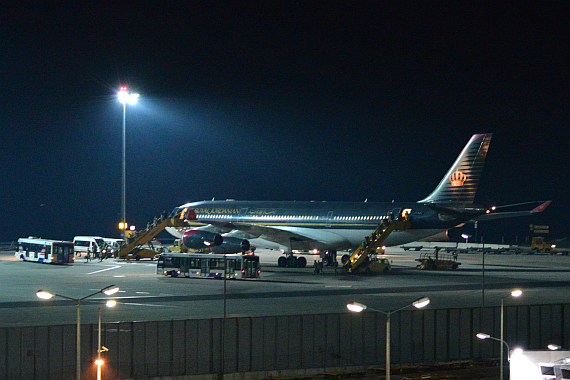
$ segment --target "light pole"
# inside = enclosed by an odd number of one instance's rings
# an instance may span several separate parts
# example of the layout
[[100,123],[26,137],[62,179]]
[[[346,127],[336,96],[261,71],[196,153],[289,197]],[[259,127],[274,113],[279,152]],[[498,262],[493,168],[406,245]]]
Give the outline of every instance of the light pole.
[[[510,294],[506,296],[501,298],[500,320],[500,338],[494,338],[487,334],[483,333],[478,333],[477,336],[480,339],[487,339],[487,338],[499,341],[503,343],[507,346],[507,350],[509,350],[508,345],[504,339],[504,299],[505,299],[511,296],[514,297],[518,297],[522,295],[522,290],[518,289],[514,289]],[[503,359],[504,361],[504,353],[503,346],[501,343],[500,350],[500,380],[503,380],[504,366]],[[509,358],[509,351],[508,356]]]
[[110,285],[96,292],[84,297],[80,298],[74,298],[62,295],[57,294],[42,290],[37,291],[36,296],[42,299],[50,299],[54,296],[70,300],[77,302],[77,321],[76,344],[76,380],[80,380],[81,375],[80,364],[81,353],[80,326],[80,305],[81,301],[98,294],[103,293],[107,295],[111,295],[117,292],[120,289],[114,285]]
[[98,354],[97,359],[95,363],[97,366],[97,380],[101,380],[101,366],[105,363],[101,358],[101,352],[109,350],[106,348],[101,346],[101,312],[103,308],[108,307],[113,307],[117,304],[115,300],[108,300],[105,305],[99,308],[98,313],[98,346],[97,350]]
[[[500,340],[504,342],[504,299],[509,297],[510,296],[514,297],[518,297],[522,295],[522,291],[519,289],[515,289],[507,296],[501,298],[501,315],[500,336]],[[503,345],[501,345],[500,356],[500,380],[503,380],[503,369],[504,365],[503,360]]]
[[422,297],[405,306],[395,310],[391,311],[383,311],[367,307],[366,305],[354,302],[347,304],[348,309],[353,312],[361,312],[367,309],[384,314],[387,316],[386,328],[386,380],[390,380],[390,321],[391,315],[397,312],[407,308],[413,306],[419,309],[424,307],[428,305],[430,301],[428,297]]
[[121,86],[118,95],[119,102],[123,104],[122,133],[122,199],[120,228],[122,229],[122,236],[123,240],[126,240],[126,230],[127,226],[126,219],[126,103],[133,105],[137,103],[139,95],[138,93],[130,93],[126,86]]
[[484,333],[480,333],[476,334],[477,338],[484,340],[485,339],[490,339],[498,341],[502,343],[501,346],[501,353],[500,374],[500,379],[503,380],[503,365],[502,360],[503,348],[503,344],[507,346],[508,358],[509,362],[510,360],[510,350],[508,344],[502,339],[497,338],[493,337],[488,334]]

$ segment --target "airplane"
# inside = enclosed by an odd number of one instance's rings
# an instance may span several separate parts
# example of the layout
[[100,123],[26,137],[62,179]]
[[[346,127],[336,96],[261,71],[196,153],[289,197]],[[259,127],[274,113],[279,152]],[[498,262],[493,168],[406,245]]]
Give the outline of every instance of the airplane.
[[237,252],[249,250],[251,243],[257,247],[282,250],[285,254],[278,259],[278,266],[306,267],[306,258],[294,256],[293,251],[324,251],[336,258],[336,252],[356,249],[384,220],[394,215],[406,214],[411,225],[409,229],[393,231],[385,242],[385,246],[395,246],[427,238],[441,233],[470,221],[479,221],[528,215],[543,211],[551,202],[535,202],[491,208],[475,205],[474,200],[480,177],[491,139],[491,133],[473,135],[436,188],[426,197],[416,202],[401,203],[397,202],[326,202],[304,201],[253,201],[219,200],[192,202],[177,207],[173,212],[188,225],[180,230],[173,227],[166,228],[172,235],[182,239],[188,248],[220,247],[226,243],[226,249]]

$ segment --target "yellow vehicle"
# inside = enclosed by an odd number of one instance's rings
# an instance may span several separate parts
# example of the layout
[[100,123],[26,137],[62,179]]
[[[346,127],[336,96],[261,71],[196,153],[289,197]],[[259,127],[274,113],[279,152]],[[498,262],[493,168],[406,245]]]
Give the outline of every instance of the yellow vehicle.
[[531,253],[548,252],[549,252],[553,251],[556,247],[556,245],[548,243],[545,241],[544,237],[540,236],[541,237],[534,237],[532,238],[531,247]]
[[181,252],[183,253],[188,252],[188,248],[183,244],[182,243],[182,239],[175,239],[175,240],[173,245],[168,247],[168,251],[171,252]]
[[445,254],[438,254],[436,259],[435,253],[421,253],[419,259],[415,259],[420,263],[416,267],[417,269],[434,270],[443,270],[450,269],[454,270],[458,268],[461,263],[457,262],[455,257],[453,255]]

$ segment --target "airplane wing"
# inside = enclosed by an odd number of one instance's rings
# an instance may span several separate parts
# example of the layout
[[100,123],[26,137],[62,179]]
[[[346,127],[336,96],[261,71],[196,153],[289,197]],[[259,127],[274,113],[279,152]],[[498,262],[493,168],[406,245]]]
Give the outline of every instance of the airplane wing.
[[505,218],[525,216],[531,215],[542,212],[550,205],[551,201],[543,201],[529,202],[510,205],[500,206],[495,207],[494,210],[486,214],[477,217],[472,220],[475,221],[485,221]]

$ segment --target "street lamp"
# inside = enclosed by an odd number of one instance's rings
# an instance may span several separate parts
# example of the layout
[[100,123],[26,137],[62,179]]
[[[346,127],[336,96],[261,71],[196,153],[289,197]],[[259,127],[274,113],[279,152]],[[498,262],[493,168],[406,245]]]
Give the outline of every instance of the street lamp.
[[110,285],[96,292],[81,298],[74,298],[42,290],[37,291],[36,296],[42,299],[50,299],[54,296],[70,300],[77,302],[77,321],[76,344],[76,380],[80,380],[81,375],[80,366],[81,353],[80,336],[80,305],[81,301],[98,294],[103,293],[107,295],[111,295],[118,292],[119,288],[114,285]]
[[110,307],[110,308],[115,306],[117,302],[114,300],[108,300],[105,305],[99,308],[98,313],[98,344],[97,348],[98,356],[95,362],[97,366],[97,380],[101,380],[101,366],[105,363],[101,358],[101,352],[109,350],[105,347],[101,345],[101,310],[106,307]]
[[[490,339],[498,341],[502,343],[501,346],[501,354],[502,352],[503,344],[507,346],[508,358],[509,362],[510,360],[510,350],[508,344],[504,340],[490,336],[489,334],[483,333],[478,333],[476,334],[477,338],[478,338],[482,340],[486,339]],[[502,380],[503,378],[503,366],[501,362],[500,368],[501,367],[500,371],[501,377]]]
[[354,302],[347,304],[348,309],[353,312],[361,312],[367,309],[387,315],[386,330],[386,380],[390,380],[390,315],[407,308],[413,306],[418,309],[427,306],[430,302],[429,297],[422,297],[405,306],[395,310],[391,311],[383,311],[367,307],[366,305],[360,303]]
[[[518,297],[522,295],[522,290],[518,289],[514,289],[510,294],[506,296],[501,298],[501,307],[500,316],[501,320],[500,325],[500,338],[494,338],[487,334],[483,333],[478,333],[477,336],[480,339],[487,339],[487,338],[491,339],[496,340],[503,343],[507,346],[507,350],[509,350],[509,346],[504,339],[504,299],[505,299],[511,296],[514,297]],[[503,362],[504,358],[503,350],[503,346],[501,343],[500,350],[500,380],[503,380],[504,364]],[[510,355],[508,352],[508,360],[510,360]]]
[[[500,340],[504,342],[504,299],[509,297],[510,296],[514,297],[518,297],[522,295],[522,290],[518,289],[515,289],[508,295],[502,298],[501,299],[501,315],[500,336]],[[500,380],[503,380],[503,369],[504,365],[503,360],[504,360],[503,349],[503,345],[501,345],[500,354],[500,366],[501,364]]]
[[127,86],[121,86],[118,95],[119,102],[123,104],[122,133],[122,199],[121,216],[122,236],[123,240],[126,240],[126,230],[127,226],[126,219],[126,103],[133,105],[137,103],[139,95],[138,93],[134,93],[128,92]]

